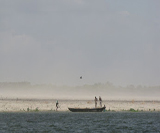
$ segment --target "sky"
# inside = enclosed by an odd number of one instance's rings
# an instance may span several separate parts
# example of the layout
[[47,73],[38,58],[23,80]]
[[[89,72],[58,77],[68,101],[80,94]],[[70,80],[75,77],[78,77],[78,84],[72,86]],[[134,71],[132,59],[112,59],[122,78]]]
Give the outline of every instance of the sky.
[[[13,82],[28,81],[34,84],[40,84],[44,83],[58,85],[79,85],[110,82],[114,84],[123,86],[131,84],[136,85],[160,85],[160,14],[160,0],[136,0],[132,1],[126,0],[57,0],[8,0],[0,0],[0,82]],[[81,75],[83,78],[79,79]]]

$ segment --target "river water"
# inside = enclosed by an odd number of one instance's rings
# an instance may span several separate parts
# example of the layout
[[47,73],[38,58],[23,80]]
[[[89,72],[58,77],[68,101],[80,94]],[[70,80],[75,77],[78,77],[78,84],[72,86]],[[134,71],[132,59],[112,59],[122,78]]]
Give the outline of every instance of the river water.
[[0,133],[26,133],[30,132],[39,133],[53,133],[57,132],[68,133],[74,132],[81,133],[98,133],[96,132],[105,133],[125,133],[123,132],[132,133],[160,133],[160,113],[158,112],[113,112],[91,113],[76,113],[70,112],[65,112],[13,112],[9,113],[9,112],[0,113]]

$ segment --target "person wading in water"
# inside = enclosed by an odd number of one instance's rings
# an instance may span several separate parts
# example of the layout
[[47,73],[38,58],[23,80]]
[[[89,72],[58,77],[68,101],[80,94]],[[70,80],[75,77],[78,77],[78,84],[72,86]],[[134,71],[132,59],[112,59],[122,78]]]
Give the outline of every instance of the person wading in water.
[[58,104],[58,100],[57,99],[56,106],[56,111],[57,111],[59,103]]

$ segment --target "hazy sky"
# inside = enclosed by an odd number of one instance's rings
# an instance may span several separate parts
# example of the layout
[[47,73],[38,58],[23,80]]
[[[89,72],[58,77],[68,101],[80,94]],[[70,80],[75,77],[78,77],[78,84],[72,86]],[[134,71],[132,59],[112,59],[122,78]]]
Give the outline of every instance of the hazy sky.
[[[160,85],[160,4],[160,0],[22,0],[0,0],[0,82],[9,81],[28,81],[32,83],[48,83],[62,85],[72,85],[102,83],[109,81],[117,85],[139,84],[144,85]],[[79,79],[80,76],[84,76],[82,80]]]

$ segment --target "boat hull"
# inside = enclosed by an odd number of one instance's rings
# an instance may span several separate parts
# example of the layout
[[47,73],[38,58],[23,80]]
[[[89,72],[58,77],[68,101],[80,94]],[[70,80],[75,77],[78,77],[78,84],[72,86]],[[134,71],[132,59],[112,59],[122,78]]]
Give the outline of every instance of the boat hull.
[[101,112],[106,109],[104,108],[106,107],[101,107],[103,108],[67,108],[72,112]]

